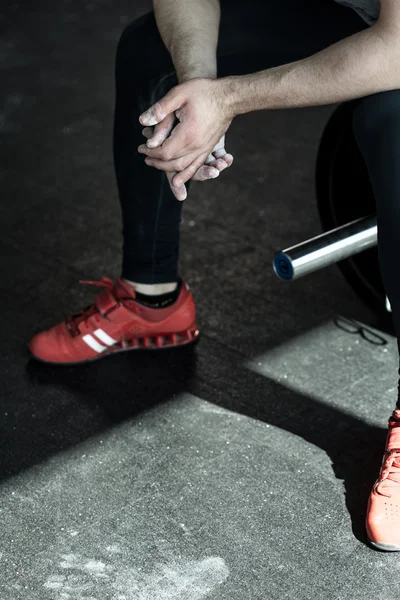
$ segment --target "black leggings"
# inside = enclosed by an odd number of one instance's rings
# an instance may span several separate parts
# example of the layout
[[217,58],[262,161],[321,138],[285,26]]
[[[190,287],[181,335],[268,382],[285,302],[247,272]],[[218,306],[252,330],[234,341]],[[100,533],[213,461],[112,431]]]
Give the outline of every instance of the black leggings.
[[[148,284],[176,281],[178,274],[179,237],[182,205],[172,194],[165,173],[147,166],[136,148],[144,141],[138,118],[140,114],[178,83],[172,60],[159,35],[153,11],[133,22],[124,32],[118,46],[116,62],[116,100],[114,142],[115,167],[122,209],[124,242],[123,265],[123,277],[134,281]],[[218,77],[246,74],[307,57],[340,40],[366,28],[364,21],[354,12],[329,0],[249,0],[221,0],[221,20],[217,53]],[[400,337],[400,278],[396,274],[397,258],[400,254],[400,237],[398,233],[400,219],[400,90],[371,95],[354,102],[353,119],[355,136],[366,163],[377,202],[378,238],[381,272],[392,309],[397,333]]]

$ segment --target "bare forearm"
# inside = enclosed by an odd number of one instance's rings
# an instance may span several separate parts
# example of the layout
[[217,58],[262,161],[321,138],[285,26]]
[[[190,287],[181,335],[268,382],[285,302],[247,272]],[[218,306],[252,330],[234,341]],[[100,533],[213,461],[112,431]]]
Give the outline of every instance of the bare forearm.
[[160,34],[170,54],[177,73],[179,82],[195,77],[215,78],[217,73],[216,55],[220,17],[220,7],[219,0],[153,0],[155,17]]
[[348,100],[400,87],[400,42],[395,36],[391,39],[381,35],[377,26],[371,28],[343,40],[308,58],[278,67],[243,76],[225,78],[226,97],[231,106],[233,115],[263,109],[283,108],[329,104]]

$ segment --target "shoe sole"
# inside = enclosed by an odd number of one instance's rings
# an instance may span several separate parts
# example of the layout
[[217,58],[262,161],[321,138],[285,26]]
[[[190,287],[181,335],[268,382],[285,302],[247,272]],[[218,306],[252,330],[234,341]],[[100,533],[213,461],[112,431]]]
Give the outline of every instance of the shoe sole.
[[[174,349],[194,345],[198,343],[200,338],[199,330],[195,328],[182,333],[154,336],[146,336],[142,338],[135,338],[133,345],[126,348],[110,349],[91,358],[79,361],[65,362],[50,361],[37,357],[32,352],[32,357],[37,361],[46,364],[56,366],[75,366],[77,365],[91,363],[118,353],[133,351],[160,351]],[[160,345],[160,337],[163,342],[168,338],[172,341]]]
[[370,540],[368,540],[371,545],[375,548],[384,551],[391,552],[400,551],[400,546],[397,546],[393,544],[389,544],[378,542],[374,542]]

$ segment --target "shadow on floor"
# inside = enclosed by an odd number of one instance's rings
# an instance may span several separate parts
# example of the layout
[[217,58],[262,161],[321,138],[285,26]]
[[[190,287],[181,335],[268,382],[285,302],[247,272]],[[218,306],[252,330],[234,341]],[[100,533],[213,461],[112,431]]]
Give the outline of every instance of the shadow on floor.
[[[71,430],[64,447],[70,446],[127,419],[131,419],[156,405],[170,400],[182,392],[189,392],[219,406],[265,422],[299,436],[325,451],[331,459],[335,476],[344,482],[347,508],[351,516],[354,535],[362,542],[366,542],[364,522],[368,495],[379,469],[386,432],[381,428],[369,425],[349,414],[289,389],[274,381],[251,371],[239,363],[238,357],[228,353],[221,359],[221,349],[215,353],[215,342],[203,337],[202,352],[198,353],[195,347],[183,349],[170,350],[160,353],[126,353],[79,367],[54,367],[43,365],[31,359],[27,366],[27,371],[32,383],[38,386],[52,385],[70,392],[92,412],[100,409],[103,416],[96,429],[96,418],[90,429],[82,431],[82,440],[72,441]],[[39,462],[54,451],[41,436],[40,456],[31,454],[33,463]],[[213,360],[218,360],[218,374],[213,375]],[[19,471],[17,460],[12,469],[14,473]],[[56,425],[59,431],[65,426],[62,421]],[[24,456],[23,468],[27,467]],[[61,434],[59,440],[63,446]]]

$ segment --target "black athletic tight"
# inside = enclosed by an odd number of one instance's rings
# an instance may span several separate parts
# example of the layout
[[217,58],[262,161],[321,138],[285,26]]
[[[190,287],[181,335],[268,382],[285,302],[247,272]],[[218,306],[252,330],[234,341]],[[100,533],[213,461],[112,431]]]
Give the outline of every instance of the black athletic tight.
[[[137,148],[144,140],[138,118],[141,113],[178,83],[171,58],[161,39],[152,12],[131,23],[124,32],[118,46],[116,62],[116,99],[114,145],[115,167],[122,209],[124,241],[123,277],[141,283],[162,283],[176,280],[178,272],[179,234],[182,204],[173,196],[164,173],[146,165],[143,156],[137,153]],[[245,74],[304,58],[367,27],[356,13],[330,0],[221,0],[221,19],[217,59],[219,77]],[[377,203],[379,253],[382,276],[392,308],[397,333],[400,337],[400,278],[396,270],[400,253],[400,90],[371,95],[354,102],[353,120],[355,136],[366,163]]]

